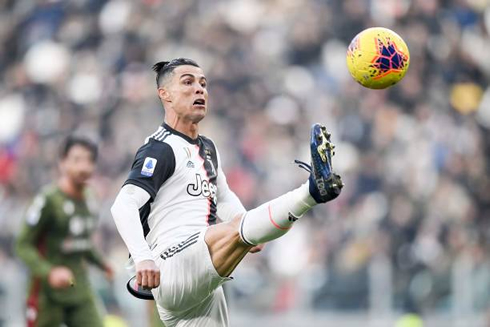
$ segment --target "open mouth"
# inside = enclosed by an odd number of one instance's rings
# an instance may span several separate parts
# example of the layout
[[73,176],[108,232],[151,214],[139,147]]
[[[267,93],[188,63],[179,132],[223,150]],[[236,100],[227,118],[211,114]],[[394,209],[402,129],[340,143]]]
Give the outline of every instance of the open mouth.
[[206,105],[205,104],[205,100],[203,99],[198,99],[194,101],[193,105],[202,106]]

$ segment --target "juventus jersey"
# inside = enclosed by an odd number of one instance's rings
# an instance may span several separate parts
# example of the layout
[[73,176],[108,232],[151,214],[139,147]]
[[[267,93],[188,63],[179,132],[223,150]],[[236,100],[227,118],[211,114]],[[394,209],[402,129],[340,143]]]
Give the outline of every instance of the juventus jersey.
[[214,143],[209,139],[200,135],[196,140],[171,128],[167,124],[163,124],[157,131],[146,139],[144,144],[137,152],[129,176],[124,185],[132,184],[142,188],[151,196],[148,202],[140,208],[140,219],[143,226],[144,235],[151,249],[160,252],[208,226],[216,223],[218,202],[232,199],[233,205],[237,208],[236,212],[246,212],[239,200],[229,188],[220,166],[220,158]]

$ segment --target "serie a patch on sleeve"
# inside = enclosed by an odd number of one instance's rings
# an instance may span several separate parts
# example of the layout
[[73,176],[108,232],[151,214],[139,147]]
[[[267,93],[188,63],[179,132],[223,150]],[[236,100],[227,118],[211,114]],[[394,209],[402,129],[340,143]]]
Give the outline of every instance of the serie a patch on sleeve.
[[144,163],[141,170],[141,174],[148,177],[151,177],[153,174],[157,163],[157,159],[149,157],[146,157],[144,161]]

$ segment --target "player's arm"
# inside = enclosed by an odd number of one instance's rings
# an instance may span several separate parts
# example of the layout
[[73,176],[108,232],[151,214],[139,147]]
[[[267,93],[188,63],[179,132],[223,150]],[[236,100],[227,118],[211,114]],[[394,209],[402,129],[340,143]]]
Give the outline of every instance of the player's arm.
[[87,261],[96,266],[102,269],[104,269],[105,265],[105,262],[102,256],[96,249],[92,248],[91,249],[87,251],[85,258]]
[[91,249],[86,252],[85,257],[85,258],[88,262],[93,264],[105,272],[106,278],[109,280],[113,280],[114,276],[114,272],[111,266],[105,261],[103,257],[96,249],[92,247]]
[[46,251],[47,232],[53,212],[51,210],[50,200],[43,195],[39,195],[28,210],[26,216],[25,222],[16,243],[16,251],[18,256],[23,260],[30,270],[32,275],[47,281],[52,288],[64,288],[74,284],[74,279],[72,271],[68,268],[64,266],[54,266],[44,258],[43,251]]
[[217,159],[218,163],[217,172],[217,210],[219,218],[224,222],[230,221],[234,218],[245,213],[246,210],[236,194],[231,190],[229,186],[225,175],[222,169],[221,160],[219,153],[216,148]]
[[217,186],[217,198],[218,202],[217,207],[218,216],[223,222],[230,221],[234,218],[245,213],[246,210],[236,194],[229,188],[226,178],[221,168],[222,167],[218,167]]
[[126,184],[120,191],[116,198],[111,210],[118,231],[132,256],[135,263],[138,263],[145,260],[154,260],[148,244],[145,239],[142,225],[140,221],[139,210],[144,205],[150,200],[150,194],[143,189],[133,184]]
[[44,195],[38,195],[33,202],[27,211],[24,224],[16,241],[16,253],[24,262],[28,266],[33,276],[47,279],[50,272],[53,267],[41,254],[45,245],[46,229],[50,214],[49,203]]
[[136,271],[138,284],[148,287],[155,287],[159,285],[159,270],[154,263],[152,254],[148,244],[146,241],[144,231],[140,219],[140,209],[155,198],[157,193],[162,185],[173,173],[175,169],[175,159],[173,151],[169,145],[161,142],[151,140],[138,150],[128,178],[123,187],[116,198],[111,210],[116,226],[132,257],[136,265]]
[[126,184],[120,191],[111,209],[112,214],[118,231],[132,256],[136,266],[137,281],[139,285],[150,288],[159,286],[160,280],[160,272],[153,259],[151,251],[148,244],[145,239],[143,229],[139,217],[139,209],[150,199],[150,195],[143,189],[137,186],[130,184]]

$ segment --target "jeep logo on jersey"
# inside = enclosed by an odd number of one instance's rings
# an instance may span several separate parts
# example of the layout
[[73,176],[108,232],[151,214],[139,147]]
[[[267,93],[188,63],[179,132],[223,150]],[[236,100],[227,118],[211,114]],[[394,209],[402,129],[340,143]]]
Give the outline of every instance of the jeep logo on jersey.
[[189,195],[193,196],[197,196],[201,195],[207,198],[211,198],[212,199],[214,203],[216,203],[216,199],[217,187],[212,183],[211,183],[207,180],[203,180],[200,174],[196,174],[196,182],[193,184],[189,184],[187,188],[187,191]]

